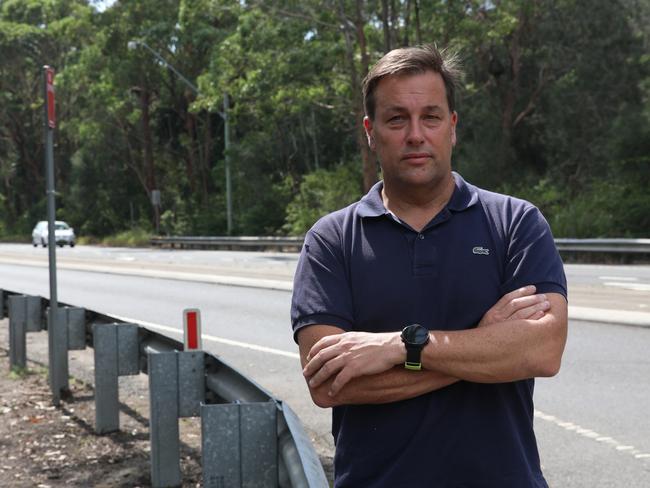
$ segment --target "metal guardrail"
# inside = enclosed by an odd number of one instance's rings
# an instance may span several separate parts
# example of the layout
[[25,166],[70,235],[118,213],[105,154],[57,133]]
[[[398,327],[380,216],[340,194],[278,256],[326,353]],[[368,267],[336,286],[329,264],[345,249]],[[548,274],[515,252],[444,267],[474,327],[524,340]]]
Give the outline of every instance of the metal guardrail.
[[556,238],[555,242],[559,251],[576,252],[591,252],[614,253],[620,253],[624,254],[631,253],[646,253],[650,254],[650,239],[643,239],[641,238],[635,239],[613,238],[589,239]]
[[[299,419],[290,407],[216,356],[204,351],[183,352],[182,343],[135,323],[126,323],[117,317],[60,303],[57,335],[64,332],[67,345],[63,373],[67,381],[67,350],[83,349],[87,346],[95,349],[96,432],[103,433],[119,430],[117,376],[141,373],[149,374],[150,392],[150,425],[152,444],[152,486],[178,486],[180,481],[169,482],[180,475],[180,470],[173,465],[179,460],[169,445],[178,444],[177,419],[181,416],[198,416],[198,413],[180,413],[188,404],[182,404],[185,391],[169,391],[169,384],[175,381],[166,373],[161,375],[154,370],[169,358],[179,366],[175,383],[198,383],[202,400],[200,408],[202,425],[215,425],[215,420],[232,417],[233,412],[244,417],[243,411],[264,407],[250,414],[253,431],[257,430],[261,411],[271,414],[271,436],[276,435],[272,446],[262,445],[264,449],[278,454],[269,456],[277,466],[272,472],[277,474],[277,486],[292,488],[328,487],[328,483],[320,461]],[[26,367],[26,333],[48,329],[45,319],[48,300],[42,297],[26,296],[8,290],[0,290],[0,319],[8,316],[10,323],[10,356],[12,367]],[[204,445],[204,487],[224,486],[222,472],[215,474],[215,457],[223,454],[226,441],[221,435],[218,444],[206,434],[210,446]],[[269,466],[261,466],[259,458],[254,457],[248,466],[253,472],[264,469],[268,481]],[[192,356],[191,377],[181,366],[183,354]],[[179,400],[178,415],[170,417],[169,412],[174,398]],[[163,391],[154,394],[153,380],[156,375]],[[163,427],[176,424],[176,432],[162,432]],[[245,475],[243,468],[234,468],[236,478]],[[209,482],[207,468],[210,472],[215,483]],[[162,409],[152,406],[155,402],[163,404]],[[227,408],[222,410],[209,408],[222,405]],[[211,456],[206,459],[206,446]],[[274,486],[265,481],[263,486]],[[232,432],[232,426],[228,426],[227,432]],[[196,369],[196,364],[205,365]],[[190,396],[197,392],[190,390]],[[198,407],[190,407],[198,412]]]
[[273,250],[289,252],[296,252],[300,250],[304,241],[304,237],[250,236],[242,236],[238,237],[224,236],[207,237],[199,236],[180,236],[160,237],[152,237],[149,243],[153,246],[170,248],[193,249],[210,249],[233,250],[249,250],[262,251]]
[[[255,236],[229,237],[221,236],[212,237],[190,236],[170,236],[168,237],[154,237],[150,239],[151,246],[173,248],[239,250],[262,250],[299,251],[302,246],[304,240],[303,236],[293,237]],[[631,253],[645,253],[650,254],[650,239],[636,239],[614,238],[590,239],[556,238],[555,243],[560,252],[594,252],[624,254]]]

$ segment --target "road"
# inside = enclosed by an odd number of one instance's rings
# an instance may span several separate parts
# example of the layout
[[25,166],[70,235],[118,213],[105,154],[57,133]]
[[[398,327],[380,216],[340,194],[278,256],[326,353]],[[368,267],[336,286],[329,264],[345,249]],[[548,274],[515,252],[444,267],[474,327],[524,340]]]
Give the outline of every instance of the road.
[[[129,317],[156,324],[160,332],[171,334],[180,329],[182,308],[199,307],[203,315],[204,346],[255,380],[294,408],[314,437],[317,449],[324,454],[332,451],[328,412],[312,405],[300,374],[296,346],[292,340],[289,325],[290,282],[297,256],[268,253],[232,253],[212,251],[163,251],[80,247],[57,250],[59,268],[59,297],[61,301],[120,316]],[[536,387],[536,428],[544,470],[551,487],[650,487],[650,379],[650,328],[626,326],[571,320],[569,337],[561,373],[555,378],[538,380]],[[650,266],[591,266],[569,265],[567,271],[571,301],[577,301],[581,307],[614,311],[619,309],[647,315],[650,302]],[[0,288],[49,296],[45,250],[22,245],[0,245]],[[231,285],[252,284],[256,280],[273,289]]]

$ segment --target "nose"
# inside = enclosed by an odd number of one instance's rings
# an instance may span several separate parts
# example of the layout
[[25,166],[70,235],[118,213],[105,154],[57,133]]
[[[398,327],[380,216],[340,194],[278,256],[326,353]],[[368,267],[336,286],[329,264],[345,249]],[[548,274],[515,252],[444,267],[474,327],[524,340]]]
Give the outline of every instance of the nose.
[[408,131],[406,135],[406,141],[408,145],[412,146],[416,146],[420,145],[424,143],[424,133],[418,119],[414,119],[416,120],[412,120],[408,127]]

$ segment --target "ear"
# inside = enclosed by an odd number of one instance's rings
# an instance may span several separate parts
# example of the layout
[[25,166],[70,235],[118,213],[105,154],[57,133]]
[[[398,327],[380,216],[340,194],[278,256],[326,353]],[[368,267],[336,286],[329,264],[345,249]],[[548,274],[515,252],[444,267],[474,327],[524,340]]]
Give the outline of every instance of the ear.
[[375,150],[375,145],[376,147],[375,141],[373,135],[373,124],[371,119],[367,116],[365,116],[363,120],[363,123],[365,131],[367,136],[369,148],[373,151]]
[[451,114],[451,139],[452,147],[455,147],[457,141],[456,134],[456,127],[458,119],[457,111],[453,111]]

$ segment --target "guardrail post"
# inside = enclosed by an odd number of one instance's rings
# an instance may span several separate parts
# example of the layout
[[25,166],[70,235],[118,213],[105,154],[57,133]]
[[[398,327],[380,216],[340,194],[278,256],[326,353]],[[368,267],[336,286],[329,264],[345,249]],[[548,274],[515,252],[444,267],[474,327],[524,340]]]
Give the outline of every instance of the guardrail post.
[[[60,307],[55,311],[56,317],[47,312],[48,330],[49,360],[49,377],[50,385],[53,395],[53,404],[59,405],[62,391],[69,391],[69,372],[67,343],[68,339],[68,332],[66,324],[66,309]],[[54,327],[51,321],[52,317],[55,321]]]
[[205,378],[205,356],[203,351],[196,351],[190,352],[186,351],[176,353],[178,357],[178,367],[179,389],[178,395],[179,411],[179,418],[184,417],[196,417],[200,416],[201,410],[201,405],[205,400],[205,393],[206,389]]
[[42,298],[39,296],[26,296],[25,306],[26,308],[26,332],[38,332],[44,329],[43,325],[42,302]]
[[67,321],[66,319],[68,338],[68,350],[84,350],[86,347],[85,308],[65,307]]
[[21,295],[13,295],[9,297],[9,338],[10,360],[10,368],[26,368],[26,322],[27,318],[26,301],[26,297]]
[[95,366],[95,432],[101,434],[119,430],[119,403],[118,376],[135,374],[139,374],[139,358],[138,327],[134,324],[93,324],[93,342]]
[[251,488],[260,486],[269,487],[278,486],[277,416],[277,405],[272,402],[261,403],[201,405],[202,446],[202,459],[204,487],[209,488],[232,486]]
[[152,353],[148,355],[148,365],[150,400],[151,479],[153,487],[181,486],[180,462],[180,448],[178,419],[182,417],[199,416],[201,411],[201,405],[205,400],[205,356],[203,351],[169,352]]
[[119,429],[118,371],[117,348],[117,326],[113,324],[93,324],[93,339],[95,374],[95,431],[99,434],[115,431]]
[[150,401],[150,432],[151,454],[151,481],[153,488],[181,486],[179,432],[178,422],[179,402],[178,358],[176,352],[163,352],[148,354],[148,366]]
[[21,295],[11,295],[9,299],[10,333],[10,367],[15,367],[26,368],[26,333],[29,332],[42,330],[42,304],[41,297]]

